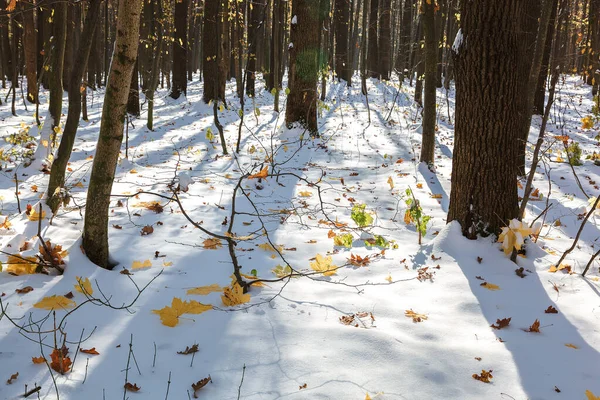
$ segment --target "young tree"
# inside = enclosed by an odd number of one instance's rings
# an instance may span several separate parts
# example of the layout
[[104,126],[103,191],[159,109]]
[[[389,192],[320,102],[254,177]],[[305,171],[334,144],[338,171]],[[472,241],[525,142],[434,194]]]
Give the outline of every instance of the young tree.
[[62,198],[56,189],[64,188],[66,169],[73,148],[82,108],[81,90],[86,88],[81,84],[85,73],[87,63],[92,46],[95,30],[99,19],[102,0],[90,0],[82,33],[79,47],[76,53],[76,59],[73,65],[70,78],[68,94],[69,101],[67,119],[64,128],[59,147],[53,161],[50,176],[47,194],[47,203],[54,213],[58,208]]
[[170,96],[174,99],[178,99],[182,93],[187,96],[187,50],[188,46],[187,33],[187,26],[188,6],[189,0],[175,0],[174,25],[175,32],[173,47],[173,67],[172,86]]
[[322,17],[321,0],[293,0],[292,7],[292,20],[289,53],[290,51],[289,86],[290,92],[288,96],[285,121],[288,126],[297,121],[313,134],[318,134],[317,119],[317,87],[319,60],[319,46],[320,22]]
[[142,0],[119,0],[116,41],[105,95],[99,136],[91,174],[87,198],[83,237],[83,248],[88,258],[93,262],[103,268],[110,268],[108,240],[108,220],[110,196],[120,149],[123,137],[123,128],[130,84],[137,56],[138,48],[140,17]]
[[438,44],[435,26],[435,1],[423,0],[421,6],[423,14],[422,18],[425,41],[424,58],[425,65],[423,114],[422,137],[422,143],[420,161],[425,162],[429,165],[433,165],[434,160],[435,138],[436,112],[436,81]]
[[453,155],[452,180],[448,221],[459,221],[465,236],[473,239],[480,235],[498,233],[501,227],[518,215],[517,178],[517,147],[515,143],[519,136],[520,120],[514,117],[521,112],[519,108],[519,82],[522,76],[519,71],[522,60],[522,42],[521,29],[523,8],[528,0],[497,0],[492,3],[485,0],[461,1],[460,31],[453,47],[456,76],[456,102],[455,143]]
[[66,42],[67,3],[63,2],[56,2],[53,7],[53,11],[52,24],[54,28],[53,35],[50,78],[50,91],[49,110],[52,121],[52,128],[59,126],[62,110],[63,86],[62,82],[63,76],[64,59]]

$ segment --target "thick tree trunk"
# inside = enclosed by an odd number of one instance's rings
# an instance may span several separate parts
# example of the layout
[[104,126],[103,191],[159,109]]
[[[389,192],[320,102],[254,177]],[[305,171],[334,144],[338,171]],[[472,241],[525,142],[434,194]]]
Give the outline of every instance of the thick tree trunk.
[[20,3],[23,5],[23,16],[24,34],[23,41],[25,61],[25,68],[27,80],[27,100],[32,103],[38,103],[37,72],[37,38],[35,30],[33,0],[25,0]]
[[449,208],[448,221],[459,221],[465,236],[474,239],[480,234],[484,235],[496,233],[512,219],[518,217],[517,176],[517,148],[514,144],[519,135],[520,121],[515,116],[519,112],[520,78],[519,65],[522,61],[522,37],[520,33],[524,5],[529,0],[497,0],[493,4],[485,0],[472,0],[461,4],[461,28],[453,50],[456,72],[456,109],[455,142],[453,155],[452,184]]
[[220,82],[219,63],[222,44],[220,43],[222,39],[219,28],[220,20],[219,12],[220,6],[220,0],[206,0],[205,5],[203,29],[203,69],[204,87],[203,98],[204,102],[208,104],[211,100],[225,100],[221,95],[224,90],[225,82]]
[[293,22],[291,28],[290,46],[289,50],[290,54],[289,84],[290,92],[288,96],[285,121],[288,126],[295,122],[299,123],[313,134],[318,134],[317,117],[317,89],[319,54],[319,41],[321,14],[320,0],[293,0],[292,8]]
[[263,10],[266,5],[266,0],[250,0],[252,5],[249,18],[248,33],[248,46],[247,77],[246,94],[251,97],[254,97],[255,93],[255,85],[257,69],[258,31],[261,22],[261,18],[264,14]]
[[435,136],[436,114],[436,83],[438,42],[438,38],[435,27],[435,4],[429,2],[425,0],[422,2],[423,16],[423,23],[425,42],[424,54],[425,70],[424,83],[425,87],[424,94],[424,105],[422,132],[422,143],[420,161],[432,166],[434,162]]
[[350,4],[350,0],[335,0],[334,22],[335,42],[335,69],[338,79],[344,79],[349,87],[351,85],[352,69],[351,61],[349,58],[349,48],[348,44],[349,32]]
[[368,51],[367,58],[369,74],[372,78],[380,78],[379,58],[378,37],[378,20],[379,0],[370,0],[369,26],[368,27]]
[[543,55],[542,63],[535,89],[533,111],[535,115],[543,115],[545,106],[545,102],[546,82],[548,77],[548,73],[553,40],[555,31],[557,7],[558,0],[550,0],[553,1],[552,12],[548,25]]
[[100,132],[93,164],[87,198],[83,238],[83,248],[88,258],[93,262],[103,268],[110,268],[108,238],[108,220],[110,196],[120,149],[123,137],[123,128],[129,89],[135,63],[137,58],[140,18],[141,4],[142,0],[120,0],[119,4],[115,48],[105,95]]
[[381,8],[379,28],[379,42],[378,46],[379,66],[380,76],[382,80],[390,80],[391,60],[391,0],[381,0]]
[[402,21],[400,27],[400,31],[398,47],[398,52],[396,56],[395,68],[403,79],[408,71],[409,67],[409,60],[411,40],[411,32],[412,12],[411,8],[412,4],[412,0],[404,0],[402,11]]
[[52,58],[50,76],[50,93],[49,110],[52,121],[52,128],[59,126],[62,110],[63,87],[62,80],[66,42],[67,3],[61,2],[54,3],[52,24],[54,28],[52,48]]
[[[593,96],[597,96],[600,83],[600,0],[591,0],[590,5],[589,22],[591,29],[591,52],[590,56],[591,65],[590,72],[592,76],[592,92]],[[598,104],[597,100],[595,104]]]
[[187,49],[188,45],[187,36],[187,28],[188,0],[176,0],[175,4],[174,29],[173,58],[173,65],[172,84],[170,96],[174,99],[178,99],[182,93],[187,96]]
[[47,203],[55,213],[58,208],[62,197],[55,191],[64,187],[66,170],[75,140],[82,108],[82,93],[85,93],[85,84],[82,82],[84,78],[87,63],[92,47],[94,36],[94,32],[98,23],[101,9],[102,0],[90,0],[87,12],[79,46],[76,52],[76,56],[70,78],[68,96],[69,101],[67,118],[61,139],[60,144],[53,161],[50,176],[47,195]]

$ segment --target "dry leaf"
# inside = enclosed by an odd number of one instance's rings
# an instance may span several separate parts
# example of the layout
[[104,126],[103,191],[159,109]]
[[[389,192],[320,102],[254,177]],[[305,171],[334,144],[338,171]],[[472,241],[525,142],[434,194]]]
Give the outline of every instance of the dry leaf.
[[600,400],[600,397],[594,395],[591,391],[587,390],[586,389],[585,395],[586,393],[587,400]]
[[154,228],[150,225],[147,225],[143,227],[140,232],[142,237],[143,236],[144,236],[152,234],[154,232]]
[[489,290],[493,291],[500,290],[500,287],[494,284],[488,283],[489,282],[484,282],[479,285]]
[[57,372],[64,375],[66,373],[70,371],[72,363],[70,359],[66,354],[67,351],[66,348],[60,349],[55,348],[51,354],[51,365],[50,363],[51,368]]
[[490,383],[492,378],[493,378],[492,371],[493,370],[485,371],[487,370],[482,370],[481,374],[474,374],[471,376],[475,379],[485,383]]
[[54,296],[45,297],[40,301],[33,305],[36,308],[50,310],[63,309],[67,309],[74,308],[77,304],[72,300],[68,299],[64,296],[58,295],[52,295]]
[[510,324],[511,318],[509,317],[510,318],[497,319],[496,324],[492,324],[491,327],[495,329],[499,330],[506,327]]
[[428,319],[428,317],[424,314],[420,314],[415,312],[411,309],[405,311],[405,316],[409,318],[412,318],[414,323],[421,322]]
[[198,398],[197,391],[204,387],[205,386],[210,382],[212,382],[210,374],[207,378],[204,378],[197,382],[191,385],[194,391],[194,398]]
[[17,371],[16,373],[11,375],[11,377],[5,382],[8,384],[12,384],[14,380],[16,380],[18,378],[19,374]]
[[15,275],[34,274],[38,266],[38,262],[37,258],[33,257],[26,257],[15,255],[9,255],[7,262],[6,271],[11,274]]
[[307,383],[302,384],[304,385],[299,386],[299,390],[306,389],[307,387]]
[[325,276],[331,276],[336,274],[336,270],[338,267],[332,264],[332,257],[330,256],[324,257],[319,254],[317,254],[314,262],[310,262],[310,266],[314,271],[322,273]]
[[259,173],[248,176],[248,179],[254,179],[267,178],[268,174],[268,166],[265,166]]
[[531,326],[530,326],[528,330],[525,331],[529,332],[540,333],[540,322],[537,318]]
[[162,324],[170,327],[174,327],[178,324],[180,316],[184,314],[200,314],[213,308],[212,305],[206,305],[193,300],[183,301],[177,297],[173,298],[171,306],[166,306],[159,310],[153,310],[152,312],[160,316]]
[[213,284],[208,286],[203,286],[190,289],[187,290],[186,294],[191,295],[207,295],[213,292],[218,292],[223,290],[223,288],[219,285],[217,284]]
[[358,255],[355,256],[355,255],[351,253],[351,257],[348,260],[350,264],[356,266],[360,267],[367,266],[370,262],[369,256],[365,256],[364,258]]
[[573,349],[579,349],[579,347],[571,343],[567,343],[566,345],[565,343],[565,346]]
[[392,177],[390,176],[389,175],[387,182],[389,184],[390,188],[390,190],[393,190],[394,188],[394,182]]
[[125,383],[124,387],[127,391],[134,392],[138,392],[141,388],[142,387],[138,387],[136,383],[132,384],[128,382]]
[[96,351],[95,347],[88,349],[80,349],[80,352],[87,354],[95,355],[99,355],[100,353]]
[[214,238],[210,238],[203,241],[203,247],[206,249],[217,249],[222,247],[222,243],[221,243],[220,239]]
[[40,219],[44,219],[46,215],[46,213],[43,209],[41,215],[40,217],[40,215],[36,210],[35,208],[32,208],[28,215],[27,215],[29,220],[32,221],[39,221]]
[[225,306],[234,306],[246,303],[250,300],[251,297],[249,293],[244,294],[241,286],[236,282],[230,287],[225,287],[222,295],[221,296],[222,301]]
[[41,357],[32,357],[32,360],[33,364],[41,364],[46,362],[46,359],[44,357],[40,356]]
[[16,293],[21,294],[25,294],[30,292],[34,290],[33,287],[29,286],[26,286],[20,289],[15,289]]
[[558,313],[558,310],[554,307],[551,305],[545,310],[545,313],[554,313],[554,314]]
[[77,277],[76,278],[77,284],[74,285],[76,291],[80,293],[89,295],[90,297],[93,293],[93,291],[91,283],[89,279],[90,278],[81,279],[83,278]]
[[[65,263],[63,259],[65,257],[69,254],[67,250],[62,250],[62,245],[52,245],[49,239],[45,242],[45,246],[39,244],[39,251],[43,259],[52,265],[64,265]],[[46,252],[46,248],[48,249],[49,253]]]
[[311,192],[307,191],[300,191],[299,194],[300,197],[312,197],[313,194]]
[[195,344],[191,346],[192,347],[186,346],[186,349],[182,351],[178,351],[177,354],[187,355],[198,352],[199,350],[198,344]]
[[132,269],[138,269],[152,267],[152,263],[148,258],[147,260],[141,261],[134,260],[132,263],[131,268]]
[[158,214],[158,213],[162,213],[164,211],[164,207],[157,201],[153,201],[149,202],[140,202],[134,205],[134,207],[138,207],[145,208]]

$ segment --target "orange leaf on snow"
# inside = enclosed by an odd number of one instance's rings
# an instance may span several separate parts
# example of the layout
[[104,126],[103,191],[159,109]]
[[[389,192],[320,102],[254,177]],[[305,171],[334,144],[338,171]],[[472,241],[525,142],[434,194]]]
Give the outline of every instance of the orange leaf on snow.
[[493,370],[485,371],[487,370],[482,370],[481,374],[474,374],[471,376],[475,379],[485,383],[490,383],[492,378],[493,378],[492,371]]
[[246,303],[250,300],[251,297],[249,293],[244,294],[241,286],[236,282],[230,287],[225,287],[222,295],[221,296],[222,301],[225,306],[234,306]]
[[80,349],[80,352],[87,354],[95,355],[99,355],[100,353],[97,351],[96,350],[94,346],[93,348],[87,349]]
[[197,382],[191,385],[194,391],[194,398],[198,398],[197,391],[198,391],[208,384],[209,382],[213,382],[212,381],[210,374],[208,377],[204,378]]
[[499,330],[506,327],[510,324],[511,318],[509,317],[510,318],[497,319],[496,324],[492,324],[491,327],[495,329]]
[[52,369],[59,373],[64,375],[66,373],[70,371],[72,362],[71,363],[71,359],[64,353],[66,352],[61,349],[54,349],[51,355],[51,360],[52,360],[50,365]]
[[223,246],[220,240],[216,238],[210,238],[203,241],[203,247],[206,249],[217,249]]
[[248,179],[255,179],[266,178],[268,175],[268,166],[265,166],[259,173],[248,176]]
[[530,326],[528,330],[525,331],[529,332],[540,333],[540,322],[537,318],[531,326]]
[[32,357],[32,360],[33,364],[41,364],[46,362],[46,359],[44,357],[40,356],[41,357]]
[[142,387],[138,387],[136,383],[132,384],[128,382],[125,383],[124,387],[127,391],[134,392],[138,392],[141,388]]

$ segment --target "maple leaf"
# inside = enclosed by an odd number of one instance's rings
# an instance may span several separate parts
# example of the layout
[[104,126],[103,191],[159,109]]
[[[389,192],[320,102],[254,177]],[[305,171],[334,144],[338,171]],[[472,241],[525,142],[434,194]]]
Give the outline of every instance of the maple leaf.
[[127,391],[134,392],[138,392],[141,388],[142,387],[138,387],[136,383],[132,384],[128,382],[126,382],[124,386],[124,387]]
[[41,364],[46,362],[46,359],[44,357],[40,356],[41,357],[32,357],[32,360],[33,364]]
[[72,362],[71,362],[70,358],[66,355],[66,351],[62,349],[55,349],[51,352],[51,361],[50,365],[52,369],[59,373],[64,375],[66,373],[70,371]]
[[131,268],[132,269],[138,269],[150,267],[152,266],[152,262],[148,259],[147,260],[141,261],[134,260],[132,263]]
[[509,317],[510,318],[497,319],[496,324],[492,324],[491,327],[495,329],[499,330],[506,327],[510,324],[511,318]]
[[87,349],[80,349],[80,352],[87,354],[95,355],[99,355],[100,353],[97,351],[96,350],[94,346],[93,348]]
[[75,308],[76,304],[73,300],[68,299],[64,296],[58,295],[51,296],[45,297],[43,299],[33,305],[36,308],[50,310]]
[[[52,265],[65,265],[63,258],[68,255],[68,250],[62,250],[62,245],[52,245],[49,239],[45,242],[45,246],[39,244],[39,251],[43,259]],[[45,251],[47,247],[49,253]]]
[[241,286],[236,282],[230,287],[225,287],[221,296],[221,299],[224,305],[229,307],[239,305],[245,303],[249,301],[251,297],[249,293],[244,294]]
[[414,323],[421,322],[428,319],[427,315],[423,314],[420,314],[415,312],[411,309],[405,311],[405,316],[409,318],[412,318]]
[[530,326],[528,330],[525,331],[529,332],[540,333],[540,322],[537,318],[531,326]]
[[11,377],[5,382],[8,384],[12,384],[14,380],[16,380],[18,378],[19,374],[17,371],[16,373],[11,375]]
[[83,294],[87,294],[89,296],[93,295],[93,291],[91,283],[89,279],[89,278],[82,279],[81,277],[76,277],[77,284],[74,285],[76,291]]
[[284,267],[280,265],[277,265],[276,267],[271,270],[278,278],[282,278],[292,274],[293,272],[290,266],[286,266]]
[[178,351],[177,354],[186,355],[187,355],[198,352],[199,351],[199,347],[198,344],[195,344],[191,346],[192,347],[186,346],[186,349],[182,351]]
[[554,314],[558,313],[558,310],[554,307],[551,305],[545,310],[545,313],[554,313]]
[[6,271],[14,275],[34,274],[38,267],[38,260],[34,257],[26,257],[14,255],[9,255],[7,260]]
[[217,249],[222,247],[222,244],[220,240],[216,238],[210,238],[203,241],[203,247],[206,249]]
[[197,382],[191,385],[194,391],[194,398],[198,398],[197,391],[198,391],[208,384],[210,381],[212,384],[212,380],[210,374],[208,377],[204,378]]
[[492,370],[487,371],[482,369],[481,374],[474,374],[471,376],[475,379],[485,383],[490,383],[492,378],[493,378],[492,371]]
[[590,390],[586,390],[585,395],[586,393],[587,400],[600,400],[600,396],[595,396]]
[[27,216],[30,221],[39,221],[40,219],[44,219],[46,215],[46,213],[43,209],[41,215],[37,212],[35,208],[32,208],[30,212]]
[[479,285],[489,290],[493,291],[500,290],[500,287],[494,284],[486,282],[484,282]]
[[332,264],[332,256],[323,257],[321,254],[317,254],[314,262],[310,262],[310,266],[314,271],[322,273],[325,276],[331,276],[336,274],[336,270],[338,267]]
[[590,115],[587,116],[581,119],[582,125],[582,129],[592,129],[594,125],[594,122],[592,116],[588,116]]
[[200,314],[213,308],[212,305],[208,305],[200,303],[194,300],[184,301],[178,298],[173,297],[171,306],[166,306],[159,310],[152,310],[152,312],[160,316],[162,324],[170,327],[174,327],[178,324],[180,316],[184,314]]
[[211,284],[213,285],[197,287],[190,289],[187,290],[186,294],[191,295],[207,295],[213,292],[218,292],[223,290],[223,289],[220,285],[216,284]]
[[498,242],[501,242],[504,253],[508,255],[512,253],[513,249],[521,250],[524,240],[535,232],[528,225],[516,219],[510,220],[509,226],[502,228],[502,232],[498,238]]
[[267,178],[268,174],[268,166],[265,166],[261,171],[256,174],[251,174],[253,175],[248,176],[248,179],[254,179]]

